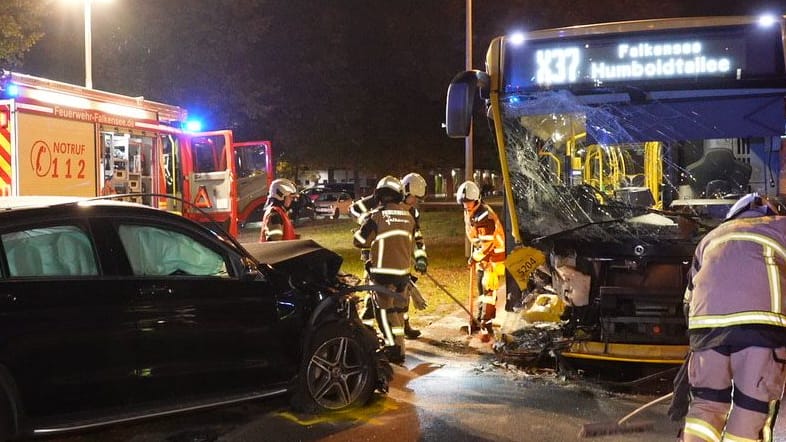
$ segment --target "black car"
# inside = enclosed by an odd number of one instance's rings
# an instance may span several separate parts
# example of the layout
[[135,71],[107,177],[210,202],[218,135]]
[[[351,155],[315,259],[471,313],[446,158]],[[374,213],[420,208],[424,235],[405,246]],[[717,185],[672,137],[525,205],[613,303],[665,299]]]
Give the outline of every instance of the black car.
[[297,407],[309,411],[338,410],[364,404],[376,390],[385,391],[392,372],[380,349],[375,333],[358,321],[354,288],[338,279],[341,257],[308,240],[241,245],[229,237],[173,214],[140,205],[110,201],[82,200],[71,202],[2,198],[0,206],[0,441],[18,435],[49,434],[288,393]]

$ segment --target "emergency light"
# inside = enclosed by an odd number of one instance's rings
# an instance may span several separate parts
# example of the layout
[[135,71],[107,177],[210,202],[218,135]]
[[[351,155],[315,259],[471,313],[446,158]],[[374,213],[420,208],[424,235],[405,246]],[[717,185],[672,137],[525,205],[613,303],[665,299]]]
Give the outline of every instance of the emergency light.
[[19,93],[19,87],[17,84],[13,83],[9,83],[6,87],[5,91],[7,96],[7,97],[12,98],[17,97]]
[[202,130],[202,125],[201,121],[197,120],[189,120],[185,122],[185,128],[187,131],[194,132],[198,132]]

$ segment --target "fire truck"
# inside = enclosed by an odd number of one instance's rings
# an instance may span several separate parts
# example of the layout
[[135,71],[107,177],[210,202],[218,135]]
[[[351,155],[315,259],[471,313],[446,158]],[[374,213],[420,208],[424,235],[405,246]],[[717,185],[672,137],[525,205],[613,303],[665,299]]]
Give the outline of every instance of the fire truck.
[[[142,97],[131,97],[7,71],[0,76],[0,196],[36,195],[95,196],[113,194],[128,194],[128,200],[179,213],[200,222],[219,222],[232,236],[238,233],[239,210],[238,177],[246,193],[262,174],[252,167],[253,152],[264,146],[265,173],[269,176],[270,142],[234,143],[232,132],[228,130],[194,133],[183,129],[187,119],[187,111],[180,107],[147,100]],[[260,185],[263,198],[249,197],[244,199],[261,205],[268,190]],[[164,194],[175,196],[194,205],[182,204],[175,199],[156,196]],[[248,154],[236,157],[236,148]],[[256,153],[257,165],[261,156]]]

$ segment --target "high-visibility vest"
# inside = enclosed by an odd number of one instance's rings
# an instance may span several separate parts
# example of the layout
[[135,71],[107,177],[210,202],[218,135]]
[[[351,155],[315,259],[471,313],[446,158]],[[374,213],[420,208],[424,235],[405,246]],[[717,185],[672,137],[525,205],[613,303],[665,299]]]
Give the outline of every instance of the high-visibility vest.
[[[269,205],[266,209],[263,216],[259,242],[264,242],[268,241],[267,237],[282,235],[281,240],[292,240],[297,239],[294,227],[284,207],[276,205]],[[270,225],[270,217],[274,212],[279,215],[282,225]]]
[[495,262],[504,261],[505,257],[505,241],[504,230],[500,222],[498,217],[491,207],[484,203],[480,202],[472,208],[464,211],[466,233],[469,240],[472,245],[472,258],[476,261],[490,261]]

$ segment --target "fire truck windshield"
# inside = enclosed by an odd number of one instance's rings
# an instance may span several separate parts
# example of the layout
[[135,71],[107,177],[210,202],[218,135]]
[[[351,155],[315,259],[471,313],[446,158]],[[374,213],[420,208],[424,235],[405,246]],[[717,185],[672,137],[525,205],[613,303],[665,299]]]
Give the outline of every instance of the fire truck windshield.
[[218,171],[222,171],[226,169],[226,156],[224,138],[221,136],[205,136],[203,137],[196,137],[192,139],[193,162],[194,172],[199,173],[205,173]]

